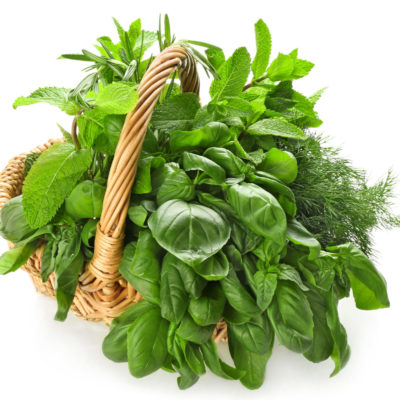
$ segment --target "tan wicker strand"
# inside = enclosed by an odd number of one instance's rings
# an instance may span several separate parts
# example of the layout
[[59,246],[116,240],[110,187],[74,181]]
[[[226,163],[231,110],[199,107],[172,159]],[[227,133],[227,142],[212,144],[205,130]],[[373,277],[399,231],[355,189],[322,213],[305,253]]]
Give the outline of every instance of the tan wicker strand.
[[[131,305],[141,300],[142,296],[128,283],[119,274],[118,268],[123,252],[124,226],[130,199],[131,188],[133,184],[144,138],[156,103],[168,79],[177,68],[183,92],[199,93],[200,84],[194,60],[182,47],[174,45],[164,51],[155,59],[139,85],[139,99],[135,110],[127,115],[110,172],[102,215],[96,234],[94,258],[85,268],[82,274],[71,309],[76,315],[87,320],[110,322],[114,318],[118,316]],[[0,208],[11,198],[21,194],[24,177],[24,170],[26,154],[21,154],[11,160],[0,175]],[[47,282],[43,283],[40,275],[41,261],[45,246],[42,242],[23,268],[28,272],[37,290],[50,297],[55,297],[55,277],[53,273]],[[227,326],[221,320],[217,325],[213,334],[214,340],[227,340]],[[37,147],[31,152],[43,152],[58,140],[51,140],[45,144]]]

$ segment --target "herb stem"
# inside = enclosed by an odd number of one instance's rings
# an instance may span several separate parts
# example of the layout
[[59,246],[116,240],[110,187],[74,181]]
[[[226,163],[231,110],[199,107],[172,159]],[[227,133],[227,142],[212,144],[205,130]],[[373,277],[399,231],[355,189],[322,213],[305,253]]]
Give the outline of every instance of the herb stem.
[[79,140],[77,134],[77,117],[83,113],[83,109],[80,109],[77,114],[74,118],[72,123],[72,127],[71,131],[72,139],[76,149],[77,150],[81,149],[81,144],[80,146]]

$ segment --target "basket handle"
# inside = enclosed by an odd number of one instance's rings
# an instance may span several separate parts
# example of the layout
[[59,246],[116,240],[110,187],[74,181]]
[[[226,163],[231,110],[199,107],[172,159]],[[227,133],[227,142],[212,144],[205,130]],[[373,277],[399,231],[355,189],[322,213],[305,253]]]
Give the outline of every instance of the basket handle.
[[178,69],[182,92],[193,92],[199,95],[199,79],[194,59],[184,48],[178,45],[174,45],[165,49],[156,57],[143,77],[138,88],[139,99],[135,109],[126,116],[109,174],[102,214],[97,228],[93,258],[90,262],[81,282],[87,291],[96,291],[107,286],[111,286],[121,278],[118,269],[123,253],[124,227],[130,200],[131,189],[134,181],[144,138],[155,106],[168,79],[174,70]]

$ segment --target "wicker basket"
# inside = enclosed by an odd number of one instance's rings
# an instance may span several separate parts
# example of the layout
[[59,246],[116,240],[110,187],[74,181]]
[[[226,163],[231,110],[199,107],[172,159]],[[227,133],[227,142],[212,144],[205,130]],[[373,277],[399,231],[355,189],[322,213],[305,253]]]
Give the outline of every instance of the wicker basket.
[[[174,70],[178,69],[182,91],[199,94],[199,80],[194,59],[182,46],[175,45],[166,49],[155,58],[138,87],[139,100],[134,110],[127,115],[109,174],[102,214],[97,228],[93,258],[85,267],[79,282],[71,309],[76,315],[87,320],[110,322],[133,304],[141,300],[142,296],[128,283],[121,276],[118,268],[122,258],[125,222],[130,201],[131,188],[133,184],[145,134],[155,106],[163,88]],[[21,194],[24,177],[25,153],[11,159],[0,175],[0,208],[10,199]],[[36,288],[39,292],[54,298],[55,277],[53,272],[47,283],[43,283],[40,276],[41,261],[46,243],[41,243],[26,264],[22,268],[29,273]],[[226,340],[227,330],[224,321],[219,321],[213,335],[215,341]],[[42,152],[51,146],[57,140],[51,140],[44,145],[36,147],[32,152]]]

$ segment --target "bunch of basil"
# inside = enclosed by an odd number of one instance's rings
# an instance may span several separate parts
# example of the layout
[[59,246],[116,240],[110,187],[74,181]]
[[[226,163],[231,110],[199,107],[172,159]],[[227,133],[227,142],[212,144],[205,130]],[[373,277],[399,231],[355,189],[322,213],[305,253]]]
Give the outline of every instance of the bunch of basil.
[[[263,381],[275,338],[284,346],[303,355],[314,363],[331,357],[335,364],[334,375],[347,364],[350,353],[346,333],[339,320],[337,302],[352,291],[358,308],[370,310],[389,306],[385,280],[366,256],[350,242],[322,249],[317,239],[296,219],[296,200],[290,186],[296,179],[298,169],[297,160],[287,149],[287,144],[307,140],[307,129],[322,124],[313,108],[321,93],[306,97],[293,89],[293,81],[307,75],[314,64],[298,58],[296,50],[287,55],[280,54],[269,64],[271,41],[267,26],[261,20],[255,25],[257,53],[253,60],[243,46],[227,59],[219,48],[210,45],[200,60],[219,75],[210,86],[211,102],[202,108],[195,93],[178,93],[179,86],[173,80],[165,89],[152,117],[143,146],[132,194],[126,227],[126,243],[119,273],[145,297],[113,321],[103,344],[103,353],[114,362],[127,362],[132,376],[143,377],[161,368],[179,374],[178,384],[181,389],[189,388],[208,369],[226,379],[237,379],[250,389],[259,388]],[[138,25],[136,20],[127,33],[119,25],[120,43],[114,45],[110,38],[101,38],[100,57],[88,52],[67,57],[95,62],[99,72],[108,67],[112,73],[103,78],[98,89],[70,96],[51,87],[16,101],[17,105],[46,101],[57,105],[71,114],[78,114],[79,136],[72,141],[70,134],[64,132],[67,142],[55,145],[38,157],[32,156],[27,159],[28,174],[22,196],[7,202],[1,213],[2,236],[18,245],[0,258],[0,273],[7,273],[24,264],[42,238],[46,241],[41,273],[44,281],[55,271],[58,306],[57,319],[64,319],[71,304],[84,261],[90,258],[108,172],[125,114],[136,102],[135,79],[145,71],[145,61],[135,58],[135,41],[149,39],[150,33],[136,35]],[[234,367],[221,360],[212,337],[217,324],[221,319],[227,324],[229,348]],[[125,81],[116,68],[122,63],[132,74]],[[169,24],[165,34],[167,44],[171,43]],[[253,76],[251,82],[246,84],[251,69]]]

